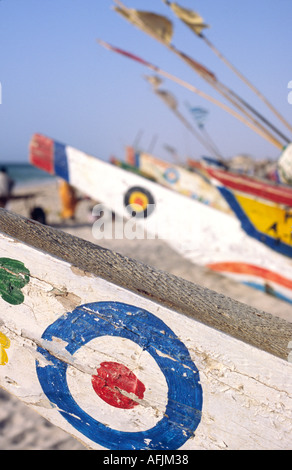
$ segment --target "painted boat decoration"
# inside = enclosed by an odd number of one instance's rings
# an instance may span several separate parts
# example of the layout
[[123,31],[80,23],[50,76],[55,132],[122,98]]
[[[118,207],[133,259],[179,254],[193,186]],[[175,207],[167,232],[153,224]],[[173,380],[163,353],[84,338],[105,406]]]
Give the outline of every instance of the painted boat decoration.
[[183,451],[174,455],[177,463],[188,463],[189,450],[253,449],[286,450],[291,447],[292,324],[176,277],[147,266],[53,228],[37,223],[0,209],[0,386],[57,426],[76,438],[90,449],[117,451],[149,450],[144,459],[156,459],[154,451]]
[[132,148],[128,146],[126,154],[126,162],[131,165],[137,168],[143,173],[149,176],[162,185],[201,202],[228,213],[232,213],[228,204],[214,185],[213,185],[201,174],[192,172],[178,165],[174,165],[163,160],[159,159],[148,153],[144,152],[136,151]]
[[138,167],[130,164],[118,159],[115,157],[111,157],[110,159],[110,163],[123,169],[134,173],[145,178],[155,181],[155,179],[148,174],[147,173],[143,173]]
[[[73,148],[59,143],[43,135],[35,134],[30,145],[30,162],[39,168],[66,179],[73,186],[104,205],[127,221],[126,225],[119,228],[119,237],[150,238],[158,237],[164,240],[179,253],[196,264],[205,266],[241,282],[250,284],[288,302],[292,302],[292,259],[272,249],[246,234],[237,218],[171,190],[147,179],[114,166]],[[114,237],[116,228],[109,225],[109,230],[103,231],[104,225],[102,218],[93,224],[93,234],[97,240],[106,236]]]
[[273,250],[291,258],[292,258],[292,188],[286,185],[274,183],[244,175],[239,174],[205,165],[205,169],[213,183],[218,189],[242,224],[243,230],[250,236],[265,244]]

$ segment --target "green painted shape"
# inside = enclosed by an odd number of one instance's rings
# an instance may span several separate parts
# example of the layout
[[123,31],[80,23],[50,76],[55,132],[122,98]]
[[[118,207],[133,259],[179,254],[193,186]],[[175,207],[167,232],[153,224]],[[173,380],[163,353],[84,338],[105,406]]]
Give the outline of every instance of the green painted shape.
[[21,290],[30,280],[30,273],[23,263],[17,260],[12,259],[8,258],[0,258],[0,295],[2,296],[3,300],[11,304],[16,305],[22,304],[24,300],[24,296]]

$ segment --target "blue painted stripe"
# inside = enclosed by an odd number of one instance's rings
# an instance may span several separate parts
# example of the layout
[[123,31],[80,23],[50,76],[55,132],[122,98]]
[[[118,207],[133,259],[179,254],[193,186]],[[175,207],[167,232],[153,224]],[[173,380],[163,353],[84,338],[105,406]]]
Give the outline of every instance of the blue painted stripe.
[[226,165],[218,159],[212,157],[204,156],[203,155],[202,160],[207,163],[210,167],[215,168],[227,170],[228,169],[227,165]]
[[263,284],[259,284],[255,282],[250,282],[246,281],[241,283],[243,284],[253,288],[269,294],[279,299],[292,304],[292,298],[290,298],[274,290],[272,292],[268,292]]
[[217,186],[218,189],[228,203],[231,208],[241,222],[242,229],[250,236],[256,239],[267,246],[275,251],[291,258],[292,256],[292,246],[285,243],[279,240],[269,236],[257,230],[241,207],[233,193],[225,187]]
[[176,183],[180,178],[180,176],[179,171],[175,168],[170,168],[172,167],[168,168],[167,168],[163,175],[164,179],[168,182],[172,184]]
[[138,168],[140,168],[140,154],[139,152],[135,152],[134,157],[134,165]]
[[56,175],[65,180],[69,183],[69,170],[67,156],[66,150],[66,146],[63,144],[56,142],[54,142],[54,170]]

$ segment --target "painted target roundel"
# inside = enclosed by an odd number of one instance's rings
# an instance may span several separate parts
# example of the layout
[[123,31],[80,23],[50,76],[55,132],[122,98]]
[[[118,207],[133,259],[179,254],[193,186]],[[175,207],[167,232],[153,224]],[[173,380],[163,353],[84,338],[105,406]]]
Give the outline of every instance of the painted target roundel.
[[[44,348],[38,346],[38,351],[46,359],[45,363],[37,361],[36,368],[39,381],[44,392],[52,404],[56,406],[63,417],[79,432],[102,447],[112,450],[177,450],[193,435],[201,420],[202,402],[202,390],[198,371],[186,347],[169,327],[160,319],[146,310],[130,305],[118,302],[96,302],[79,306],[73,311],[62,316],[46,329],[41,338],[48,341],[57,341],[67,345],[65,350],[75,359],[82,357],[82,350],[85,364],[79,361],[77,367],[73,361],[73,367]],[[93,365],[94,359],[88,360],[88,354],[94,341],[99,341],[101,358]],[[138,362],[135,367],[131,366],[127,353],[131,345],[138,351]],[[157,411],[157,404],[166,390],[164,408],[160,414]],[[103,417],[103,408],[109,410],[108,414],[114,420],[111,426]],[[95,369],[95,373],[88,373],[88,361]],[[140,369],[146,369],[146,375],[138,377]],[[88,377],[85,382],[79,385],[78,372],[83,381]],[[106,358],[106,348],[110,348],[109,355],[112,359]],[[127,418],[132,424],[132,428],[127,428]],[[142,354],[147,355],[142,367]],[[142,423],[145,418],[150,419],[148,424]],[[138,432],[136,425],[137,421],[141,422]],[[151,389],[155,389],[151,399]],[[69,374],[70,367],[74,371]],[[82,387],[82,393],[77,389]]]
[[176,183],[179,179],[179,173],[177,169],[175,168],[168,168],[165,172],[163,176],[164,176],[165,180],[172,184]]
[[152,214],[155,207],[155,203],[154,199],[152,195],[149,191],[144,188],[138,186],[136,187],[131,187],[126,193],[124,197],[124,204],[131,216],[134,216],[140,218],[145,218]]

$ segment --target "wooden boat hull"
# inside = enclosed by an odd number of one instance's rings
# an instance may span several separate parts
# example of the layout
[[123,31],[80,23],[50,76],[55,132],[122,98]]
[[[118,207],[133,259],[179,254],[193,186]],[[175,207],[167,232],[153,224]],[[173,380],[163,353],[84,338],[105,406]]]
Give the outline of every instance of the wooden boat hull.
[[265,244],[275,251],[292,258],[292,231],[291,227],[292,215],[292,188],[284,185],[275,184],[267,182],[251,177],[209,167],[205,167],[210,178],[228,203],[240,221],[243,229],[247,234]]
[[92,450],[140,450],[157,451],[180,450],[187,460],[189,450],[251,449],[286,450],[291,449],[292,324],[188,282],[139,263],[58,230],[25,219],[0,209],[0,386],[57,426],[72,435]]
[[134,151],[134,149],[128,148],[126,158],[127,163],[135,166],[142,172],[153,178],[156,182],[187,196],[200,201],[210,206],[228,213],[232,213],[228,204],[217,189],[201,174],[197,174],[182,167],[159,159],[148,153]]
[[[236,218],[139,176],[128,172],[68,146],[62,145],[44,136],[34,135],[30,148],[30,160],[32,164],[58,175],[89,196],[94,200],[102,203],[127,221],[120,236],[135,237],[161,238],[182,255],[196,264],[202,265],[242,282],[250,284],[287,301],[292,303],[292,260],[247,235]],[[102,238],[106,235],[101,232],[102,219],[93,224],[93,233],[96,239]],[[110,238],[115,237],[114,233],[110,230]],[[238,266],[245,266],[246,269],[238,270]],[[133,207],[136,214],[133,221]],[[268,278],[265,270],[269,271]]]

